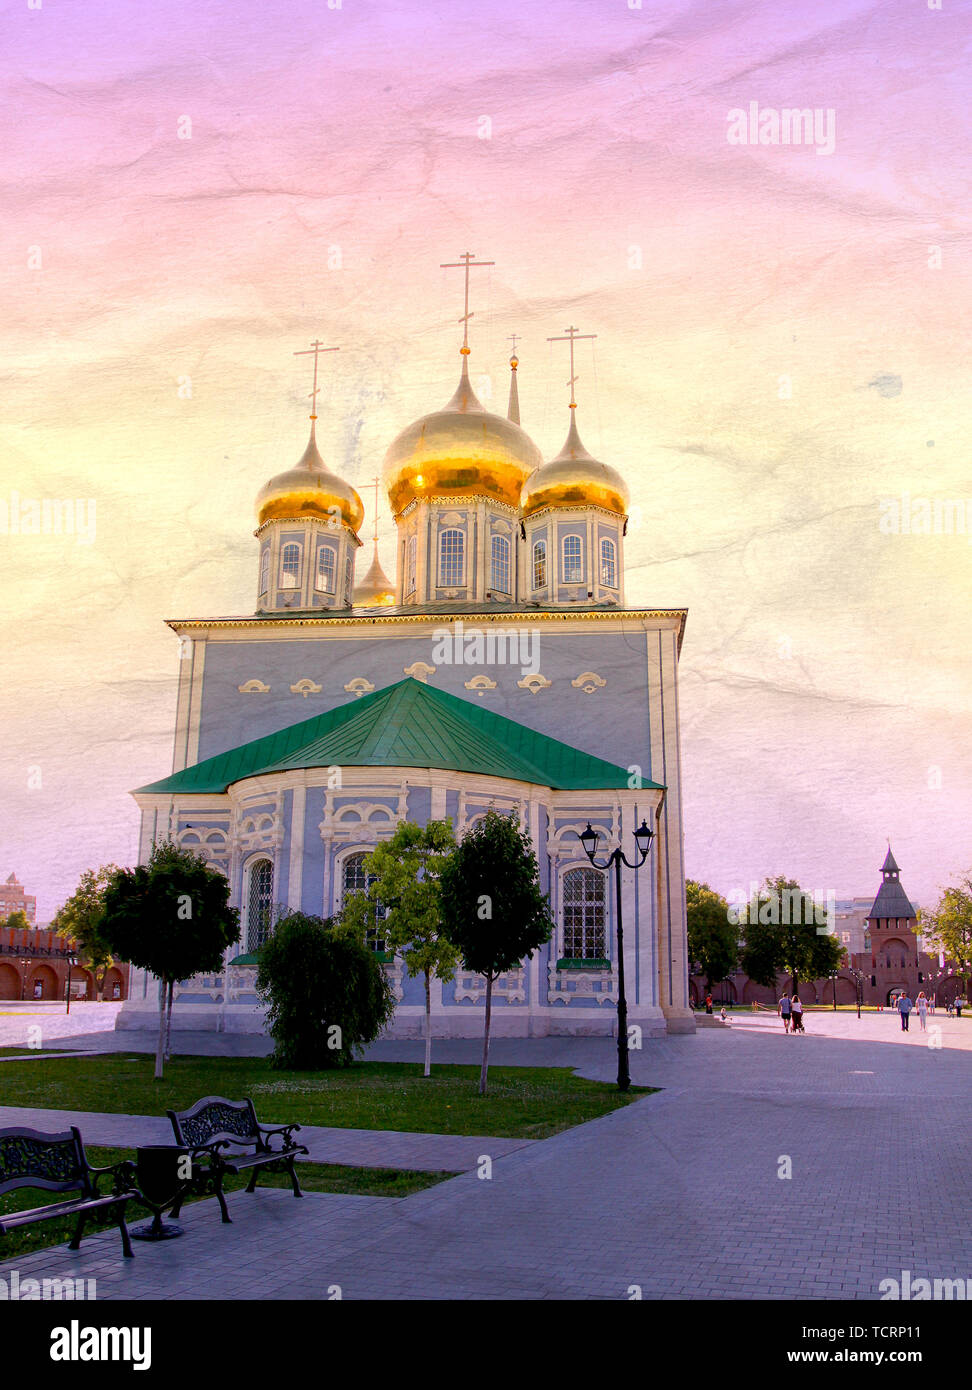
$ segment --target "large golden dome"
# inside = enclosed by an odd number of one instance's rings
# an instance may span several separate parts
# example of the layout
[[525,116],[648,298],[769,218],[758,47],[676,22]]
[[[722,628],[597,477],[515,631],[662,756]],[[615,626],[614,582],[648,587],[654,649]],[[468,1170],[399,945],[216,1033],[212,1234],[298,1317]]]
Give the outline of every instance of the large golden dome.
[[355,532],[359,531],[364,515],[363,504],[355,489],[327,469],[317,449],[314,426],[312,422],[310,438],[304,454],[294,467],[270,479],[259,492],[255,503],[259,526],[272,519],[301,521],[310,516],[331,522],[339,512],[342,521]]
[[579,437],[576,425],[575,407],[571,406],[570,427],[564,447],[556,457],[533,472],[523,485],[520,497],[520,507],[525,517],[547,506],[598,506],[622,516],[627,516],[629,494],[624,479],[615,469],[596,460],[589,454]]
[[412,500],[421,497],[483,494],[517,507],[524,479],[543,462],[541,453],[526,433],[513,421],[486,411],[471,389],[465,355],[460,383],[454,397],[443,409],[420,418],[400,433],[387,451],[382,478],[395,516]]

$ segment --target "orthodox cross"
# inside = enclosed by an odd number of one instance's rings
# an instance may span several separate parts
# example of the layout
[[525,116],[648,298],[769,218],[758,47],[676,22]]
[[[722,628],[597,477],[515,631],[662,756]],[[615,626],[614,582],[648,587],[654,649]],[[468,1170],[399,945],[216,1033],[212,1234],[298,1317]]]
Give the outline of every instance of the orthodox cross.
[[296,352],[292,355],[314,355],[314,366],[313,389],[310,395],[312,406],[311,420],[317,420],[316,398],[319,392],[318,383],[318,361],[320,353],[341,350],[336,347],[326,348],[319,340],[314,340],[308,349]]
[[492,266],[496,262],[484,262],[476,261],[474,253],[465,252],[461,254],[459,262],[453,263],[441,263],[439,268],[463,268],[465,273],[464,300],[464,314],[458,322],[462,323],[464,328],[464,338],[461,352],[465,355],[469,355],[468,338],[468,321],[473,315],[469,309],[469,272],[471,267]]
[[574,398],[574,386],[578,378],[574,371],[574,346],[575,340],[596,338],[597,334],[581,334],[572,326],[565,330],[565,335],[557,337],[548,338],[547,341],[570,341],[570,378],[568,383],[571,395],[570,408],[576,407],[576,402]]

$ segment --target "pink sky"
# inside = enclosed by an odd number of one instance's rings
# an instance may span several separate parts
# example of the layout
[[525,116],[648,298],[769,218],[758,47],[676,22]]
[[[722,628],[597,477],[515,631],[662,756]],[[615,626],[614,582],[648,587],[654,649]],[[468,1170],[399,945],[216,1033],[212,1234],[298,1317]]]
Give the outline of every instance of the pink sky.
[[[0,496],[95,499],[96,540],[0,535],[5,796],[0,807],[0,874],[15,870],[47,919],[89,864],[133,859],[137,816],[127,791],[169,770],[178,648],[163,618],[250,611],[254,586],[253,497],[265,479],[302,452],[308,383],[291,353],[317,335],[343,349],[327,363],[319,437],[324,455],[363,493],[399,427],[449,398],[454,385],[460,284],[438,265],[467,249],[497,263],[476,288],[472,368],[480,393],[505,398],[508,333],[520,333],[522,423],[549,456],[565,435],[565,362],[544,340],[572,322],[599,338],[579,354],[579,422],[588,447],[626,474],[636,510],[626,555],[628,604],[690,608],[681,672],[687,872],[727,891],[774,872],[847,895],[875,890],[888,835],[916,902],[972,862],[968,608],[972,563],[968,534],[882,535],[881,499],[912,496],[972,504],[968,449],[968,4],[685,2],[411,4],[343,3],[91,3],[3,9],[1,492]],[[729,144],[726,113],[753,103],[834,111],[836,149]],[[388,511],[382,503],[383,559],[393,568]]]

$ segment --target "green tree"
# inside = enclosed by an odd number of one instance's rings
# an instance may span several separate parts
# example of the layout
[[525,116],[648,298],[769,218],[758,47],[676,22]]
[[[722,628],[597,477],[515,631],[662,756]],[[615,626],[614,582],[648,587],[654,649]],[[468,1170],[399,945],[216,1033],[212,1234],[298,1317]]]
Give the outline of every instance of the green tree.
[[110,946],[100,931],[105,910],[105,894],[110,883],[120,871],[117,865],[102,865],[97,870],[86,870],[81,876],[76,890],[56,912],[51,925],[62,939],[71,939],[77,943],[82,963],[92,972],[99,1000],[103,995],[105,978],[114,961]]
[[150,972],[160,980],[160,1021],[154,1078],[162,1079],[174,983],[202,972],[220,970],[226,949],[239,940],[240,931],[238,910],[228,906],[229,884],[225,877],[191,852],[164,840],[154,845],[147,865],[118,871],[107,887],[100,933],[114,955]]
[[26,913],[23,909],[16,909],[7,916],[3,923],[4,926],[15,930],[31,930],[31,925]]
[[686,898],[688,933],[688,951],[692,972],[704,975],[707,990],[725,979],[738,964],[740,931],[738,922],[733,920],[727,901],[706,884],[686,880]]
[[458,950],[467,968],[482,975],[486,982],[484,1042],[479,1094],[486,1093],[492,988],[497,976],[515,967],[549,939],[553,928],[546,896],[540,891],[537,860],[528,836],[521,831],[512,816],[502,816],[491,808],[482,820],[468,831],[444,868],[441,877],[443,921],[446,935]]
[[335,931],[333,922],[294,911],[280,918],[260,951],[256,988],[268,1005],[267,1027],[276,1044],[270,1063],[278,1069],[329,1069],[351,1065],[355,1052],[376,1039],[394,1013],[395,999],[381,963],[373,952],[347,931]]
[[972,967],[972,876],[960,877],[960,886],[951,886],[943,889],[936,907],[931,910],[919,910],[916,929],[925,939],[927,944],[955,963],[962,982],[962,993],[966,994],[968,973]]
[[457,846],[450,822],[432,820],[424,828],[407,821],[400,823],[391,839],[381,843],[365,860],[364,869],[373,879],[369,885],[366,906],[359,901],[365,895],[357,894],[348,900],[346,920],[369,920],[384,906],[384,931],[387,944],[401,954],[409,976],[424,976],[425,1006],[425,1051],[424,1076],[430,1076],[431,1052],[431,982],[434,977],[446,983],[453,979],[460,954],[444,934],[441,899],[441,872]]
[[809,981],[830,976],[838,967],[842,954],[841,943],[832,933],[833,923],[824,924],[824,913],[815,905],[811,894],[804,892],[796,881],[779,876],[766,879],[754,902],[734,913],[743,929],[744,944],[741,956],[741,968],[757,983],[774,987],[779,972],[792,976],[793,993],[798,993],[800,980]]

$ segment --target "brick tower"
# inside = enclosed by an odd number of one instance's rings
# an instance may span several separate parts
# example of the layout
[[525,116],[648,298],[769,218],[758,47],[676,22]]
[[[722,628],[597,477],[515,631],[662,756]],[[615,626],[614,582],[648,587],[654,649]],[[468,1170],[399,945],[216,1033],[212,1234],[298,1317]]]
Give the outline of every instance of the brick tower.
[[905,989],[914,1001],[920,987],[918,971],[918,940],[913,928],[918,916],[900,884],[900,871],[889,846],[882,868],[882,882],[865,924],[865,956],[870,952],[872,996],[879,1003],[888,1004],[892,994]]

